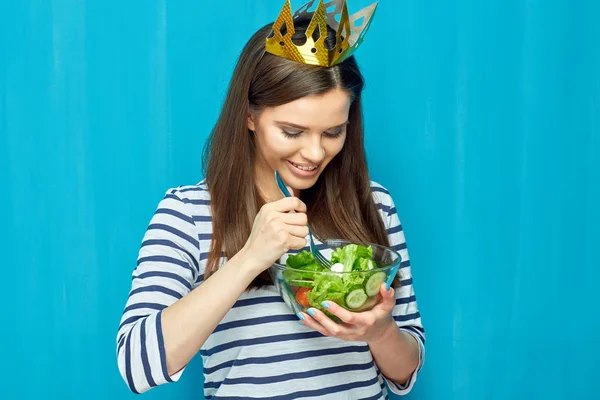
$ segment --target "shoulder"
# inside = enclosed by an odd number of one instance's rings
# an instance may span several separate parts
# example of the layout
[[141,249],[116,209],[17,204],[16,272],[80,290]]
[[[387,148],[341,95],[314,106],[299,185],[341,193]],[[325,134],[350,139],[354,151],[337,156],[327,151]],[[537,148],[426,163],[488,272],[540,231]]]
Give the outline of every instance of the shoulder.
[[205,180],[193,185],[183,185],[169,188],[164,195],[157,208],[152,222],[159,225],[176,236],[184,238],[198,248],[201,249],[208,245],[211,238],[212,228],[212,220],[210,204],[210,197]]
[[193,185],[183,185],[169,188],[164,195],[163,202],[166,202],[174,207],[184,209],[188,212],[197,211],[204,209],[210,210],[210,196],[206,182],[203,180],[198,183]]
[[205,181],[201,181],[193,185],[183,185],[169,188],[165,193],[158,206],[157,213],[166,214],[176,217],[181,220],[195,224],[202,221],[210,221],[210,196]]
[[391,194],[388,189],[379,183],[373,180],[370,182],[371,188],[371,193],[376,206],[386,215],[388,216],[394,212],[395,212],[395,208],[394,203]]
[[190,185],[183,185],[175,187],[170,188],[166,191],[165,196],[167,198],[173,198],[187,204],[209,204],[210,200],[210,196],[206,182],[203,180],[196,184]]

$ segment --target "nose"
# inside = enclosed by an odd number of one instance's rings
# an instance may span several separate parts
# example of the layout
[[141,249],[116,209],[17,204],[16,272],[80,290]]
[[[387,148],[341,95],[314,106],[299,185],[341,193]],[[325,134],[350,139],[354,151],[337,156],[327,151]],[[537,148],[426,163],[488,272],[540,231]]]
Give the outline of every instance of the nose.
[[317,164],[324,160],[326,153],[325,149],[322,144],[322,135],[310,135],[306,138],[306,142],[302,149],[301,153],[302,157],[309,161],[309,162]]

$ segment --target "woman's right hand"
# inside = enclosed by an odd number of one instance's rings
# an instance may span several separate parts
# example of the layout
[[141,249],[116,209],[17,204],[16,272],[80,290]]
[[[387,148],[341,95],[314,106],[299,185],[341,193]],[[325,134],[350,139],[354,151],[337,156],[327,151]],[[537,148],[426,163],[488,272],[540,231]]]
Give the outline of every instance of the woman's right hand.
[[287,197],[282,199],[263,205],[255,218],[251,233],[243,249],[245,255],[251,259],[257,275],[268,268],[290,249],[299,250],[305,247],[307,243],[306,238],[308,234],[306,206],[298,197]]

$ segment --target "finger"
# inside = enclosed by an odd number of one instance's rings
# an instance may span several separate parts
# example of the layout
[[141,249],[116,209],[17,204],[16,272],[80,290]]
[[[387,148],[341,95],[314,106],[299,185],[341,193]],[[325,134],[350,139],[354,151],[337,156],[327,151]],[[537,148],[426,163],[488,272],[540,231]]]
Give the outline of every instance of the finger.
[[324,327],[315,320],[305,313],[299,313],[299,316],[301,316],[299,323],[309,328],[319,332],[323,335],[326,336],[330,336],[330,335]]
[[336,316],[349,327],[355,326],[366,327],[372,326],[377,321],[379,314],[385,313],[385,311],[380,311],[378,312],[374,311],[374,305],[380,300],[374,297],[370,299],[371,303],[368,309],[350,311],[331,301],[325,301],[321,304],[327,309],[327,311]]
[[308,229],[306,225],[301,226],[293,225],[287,225],[285,228],[289,234],[290,234],[295,237],[304,238],[308,235]]
[[304,213],[279,213],[279,218],[284,222],[289,225],[292,225],[303,226],[307,225],[307,215]]
[[356,324],[356,313],[353,313],[346,309],[340,306],[336,303],[332,301],[322,301],[322,306],[326,308],[328,312],[336,316],[346,324]]
[[291,236],[288,240],[289,249],[300,250],[307,246],[307,242],[305,238],[303,237],[299,237]]
[[306,212],[306,207],[305,203],[300,200],[299,198],[295,197],[286,197],[268,204],[268,207],[270,207],[274,210],[280,212],[289,212],[293,210],[304,213]]
[[383,283],[380,289],[380,293],[382,297],[382,302],[394,303],[395,305],[395,291],[393,287],[390,287],[388,291],[385,283]]
[[341,324],[339,324],[330,319],[327,315],[320,311],[314,308],[309,308],[307,312],[313,319],[317,322],[328,332],[328,336],[340,336],[348,334],[348,328]]
[[383,283],[380,288],[381,302],[374,307],[373,310],[378,312],[382,312],[388,315],[392,311],[394,307],[396,302],[395,297],[395,291],[392,286],[389,291],[386,289],[386,285],[387,284]]

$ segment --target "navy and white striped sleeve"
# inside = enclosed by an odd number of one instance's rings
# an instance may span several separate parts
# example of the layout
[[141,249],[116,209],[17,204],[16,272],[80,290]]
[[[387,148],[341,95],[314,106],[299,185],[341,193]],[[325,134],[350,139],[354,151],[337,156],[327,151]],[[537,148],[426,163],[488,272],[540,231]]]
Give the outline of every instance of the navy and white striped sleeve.
[[414,289],[409,256],[404,233],[393,199],[387,190],[381,186],[375,184],[373,191],[386,227],[390,244],[402,257],[401,266],[398,272],[401,286],[395,289],[396,304],[392,312],[393,317],[400,329],[412,335],[419,344],[419,364],[409,380],[402,385],[385,378],[389,388],[394,394],[403,395],[410,392],[423,365],[425,353],[425,332],[423,327]]
[[183,369],[170,377],[167,371],[165,351],[161,322],[162,311],[192,290],[194,283],[199,276],[199,255],[200,251],[197,230],[189,209],[190,205],[177,195],[177,190],[170,190],[159,204],[144,235],[137,261],[137,266],[133,271],[131,289],[122,316],[117,335],[117,358],[119,371],[131,391],[135,393],[141,393],[164,383],[178,381]]

